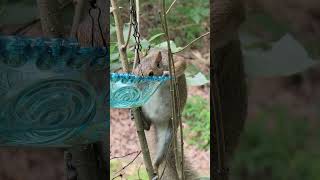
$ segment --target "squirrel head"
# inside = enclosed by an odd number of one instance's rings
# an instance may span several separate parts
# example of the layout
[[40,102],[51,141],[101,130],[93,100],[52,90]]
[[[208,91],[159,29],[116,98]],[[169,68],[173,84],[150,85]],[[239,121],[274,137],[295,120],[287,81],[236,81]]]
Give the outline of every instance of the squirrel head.
[[164,74],[162,73],[166,70],[165,67],[163,56],[161,51],[153,51],[146,56],[140,60],[140,62],[133,71],[134,74],[141,76],[160,76]]

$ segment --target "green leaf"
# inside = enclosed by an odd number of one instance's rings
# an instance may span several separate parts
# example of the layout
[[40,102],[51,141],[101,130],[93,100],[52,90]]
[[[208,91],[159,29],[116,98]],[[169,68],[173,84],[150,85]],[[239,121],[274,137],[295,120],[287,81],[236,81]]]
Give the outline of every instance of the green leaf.
[[110,54],[110,61],[114,61],[119,59],[119,53],[114,53]]
[[[172,41],[170,41],[170,46],[173,53],[178,51],[182,49],[182,47],[177,47],[176,44]],[[159,48],[168,49],[167,45],[167,41],[165,41],[161,43],[155,46],[155,47]]]
[[140,42],[140,43],[142,47],[142,49],[148,49],[148,48],[150,45],[149,41],[145,40],[147,39],[142,39]]
[[201,72],[199,68],[193,64],[189,63],[191,64],[188,64],[187,69],[186,67],[185,74],[188,76],[194,76],[198,73]]
[[131,50],[129,48],[127,51],[127,56],[129,61],[133,61],[135,53]]
[[304,71],[313,66],[318,65],[317,61],[313,61],[308,55],[304,48],[294,39],[288,34],[283,37],[277,42],[272,45],[272,49],[268,51],[264,51],[260,49],[250,50],[244,50],[245,64],[245,69],[247,76],[252,77],[263,77],[282,76],[286,76],[298,73]]
[[187,85],[192,86],[199,86],[204,85],[210,82],[209,81],[201,72],[197,73],[196,75],[192,76],[188,75],[190,76],[187,75],[186,77],[187,83]]
[[151,42],[161,36],[165,34],[166,33],[159,33],[154,35],[147,41]]

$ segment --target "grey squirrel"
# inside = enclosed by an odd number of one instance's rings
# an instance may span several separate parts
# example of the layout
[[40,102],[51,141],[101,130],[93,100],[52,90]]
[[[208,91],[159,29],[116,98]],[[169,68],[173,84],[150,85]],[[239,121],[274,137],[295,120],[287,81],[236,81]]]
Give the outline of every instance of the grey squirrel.
[[[156,171],[164,161],[167,153],[168,166],[163,179],[177,179],[178,177],[177,168],[175,164],[174,153],[173,148],[169,149],[170,143],[173,136],[174,130],[172,126],[171,119],[172,114],[170,85],[170,81],[167,81],[160,87],[148,101],[146,104],[141,107],[141,116],[145,124],[144,128],[149,131],[151,123],[154,127],[155,131],[156,150],[155,157],[153,158]],[[151,49],[147,56],[143,57],[140,62],[132,72],[137,75],[144,76],[158,76],[169,72],[169,67],[168,51],[164,49]],[[187,91],[186,78],[184,74],[186,67],[186,61],[180,56],[174,55],[173,60],[174,60],[176,80],[177,80],[180,102],[180,110],[182,111],[186,103],[187,97]],[[185,172],[187,179],[191,179],[193,173],[185,166]],[[178,127],[178,122],[173,122],[177,124],[176,127]],[[154,148],[152,144],[150,149]]]

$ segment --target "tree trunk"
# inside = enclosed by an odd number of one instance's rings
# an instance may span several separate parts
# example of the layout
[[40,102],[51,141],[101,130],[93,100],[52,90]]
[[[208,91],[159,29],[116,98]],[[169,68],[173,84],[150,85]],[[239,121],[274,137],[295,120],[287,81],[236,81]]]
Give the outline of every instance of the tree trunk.
[[62,37],[63,35],[63,24],[60,23],[62,22],[60,13],[59,4],[58,0],[37,0],[38,7],[39,9],[39,13],[41,21],[42,29],[45,36],[52,37]]
[[211,95],[211,107],[214,119],[211,133],[214,133],[214,139],[212,144],[211,142],[213,153],[213,178],[219,180],[224,180],[228,179],[228,170],[231,159],[238,143],[239,137],[243,129],[246,117],[247,109],[247,98],[246,85],[241,48],[238,36],[238,29],[241,23],[244,19],[244,9],[240,1],[220,0],[214,0],[211,4],[211,57],[211,78],[213,81],[213,85]]

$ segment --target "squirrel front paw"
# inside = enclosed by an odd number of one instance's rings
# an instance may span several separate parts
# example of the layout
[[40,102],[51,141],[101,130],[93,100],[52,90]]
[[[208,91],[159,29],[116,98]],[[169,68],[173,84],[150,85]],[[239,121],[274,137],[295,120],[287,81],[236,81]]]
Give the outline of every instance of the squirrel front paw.
[[134,116],[133,111],[134,110],[130,109],[129,116],[131,120],[134,120]]
[[[144,116],[141,116],[144,130],[148,130],[146,131],[150,130],[151,125],[151,121],[145,118],[142,117]],[[130,109],[129,115],[131,120],[134,120],[134,114],[132,109]]]
[[163,75],[165,76],[169,76],[170,74],[170,72],[168,71],[163,71]]

